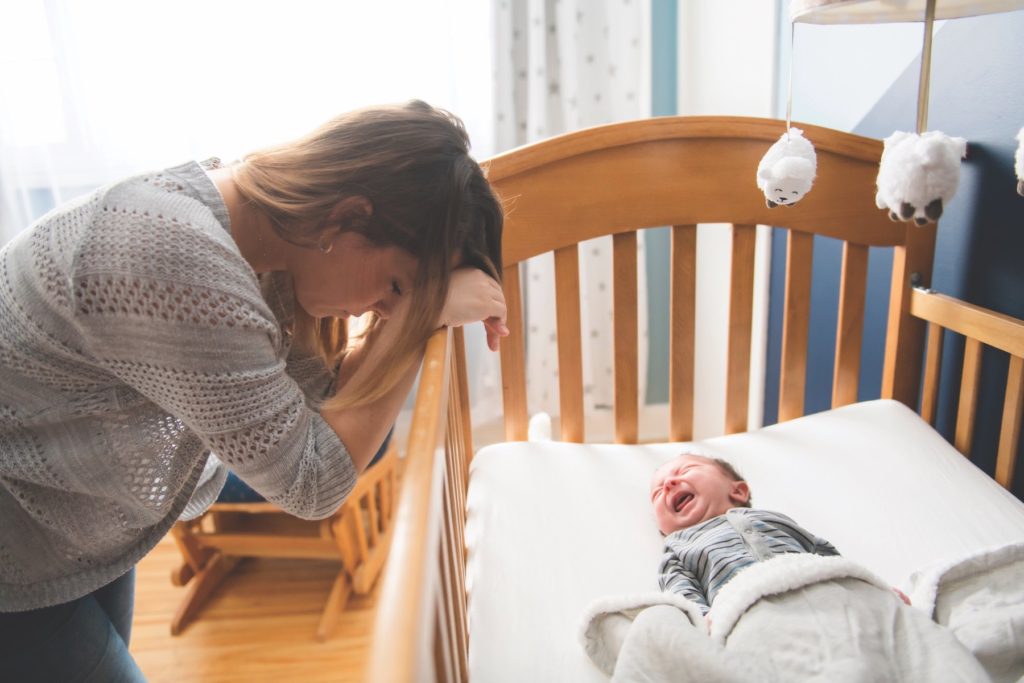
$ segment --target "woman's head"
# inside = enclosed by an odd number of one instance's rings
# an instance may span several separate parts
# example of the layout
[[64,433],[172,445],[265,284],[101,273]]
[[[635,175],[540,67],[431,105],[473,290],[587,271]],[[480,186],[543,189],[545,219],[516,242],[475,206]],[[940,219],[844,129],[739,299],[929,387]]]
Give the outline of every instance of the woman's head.
[[[337,359],[345,344],[344,313],[362,314],[344,307],[362,305],[386,318],[392,311],[395,296],[411,298],[404,320],[403,347],[389,354],[384,371],[371,378],[376,386],[359,398],[368,399],[387,390],[404,370],[437,321],[445,300],[450,272],[455,265],[474,266],[500,280],[503,211],[477,163],[469,155],[469,139],[461,122],[454,116],[417,100],[405,104],[367,108],[341,115],[298,141],[247,155],[234,169],[235,184],[245,201],[265,215],[280,238],[300,247],[301,261],[289,269],[294,278],[297,298],[307,317],[298,312],[297,334],[309,335],[329,363]],[[374,273],[381,282],[367,283],[370,260],[355,257],[358,246],[365,255],[387,250],[384,262],[402,271],[402,281],[392,282],[391,274]],[[354,287],[373,290],[353,294]]]

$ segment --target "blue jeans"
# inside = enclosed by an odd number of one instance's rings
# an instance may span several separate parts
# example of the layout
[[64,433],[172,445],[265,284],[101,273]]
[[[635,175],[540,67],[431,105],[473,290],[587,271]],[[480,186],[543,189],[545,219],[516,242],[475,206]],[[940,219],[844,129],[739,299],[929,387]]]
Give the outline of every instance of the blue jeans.
[[135,569],[91,594],[70,602],[25,612],[0,613],[0,679],[19,682],[58,683],[145,683],[145,678],[128,651],[134,602]]

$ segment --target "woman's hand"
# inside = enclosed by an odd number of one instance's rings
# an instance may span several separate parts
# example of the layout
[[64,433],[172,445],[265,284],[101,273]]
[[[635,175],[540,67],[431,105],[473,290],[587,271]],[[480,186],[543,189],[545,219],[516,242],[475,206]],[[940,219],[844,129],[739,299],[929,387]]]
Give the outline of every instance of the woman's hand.
[[488,347],[493,351],[497,350],[499,338],[510,334],[506,324],[506,306],[501,285],[495,280],[477,268],[468,267],[456,269],[451,276],[447,298],[437,326],[459,326],[482,320],[486,329]]

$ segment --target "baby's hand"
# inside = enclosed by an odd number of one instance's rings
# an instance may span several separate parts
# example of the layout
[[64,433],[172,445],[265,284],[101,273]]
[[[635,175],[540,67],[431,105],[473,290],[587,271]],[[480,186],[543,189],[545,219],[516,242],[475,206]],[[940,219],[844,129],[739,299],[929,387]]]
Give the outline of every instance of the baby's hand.
[[892,591],[905,603],[909,606],[911,605],[911,601],[909,597],[896,587],[892,587]]

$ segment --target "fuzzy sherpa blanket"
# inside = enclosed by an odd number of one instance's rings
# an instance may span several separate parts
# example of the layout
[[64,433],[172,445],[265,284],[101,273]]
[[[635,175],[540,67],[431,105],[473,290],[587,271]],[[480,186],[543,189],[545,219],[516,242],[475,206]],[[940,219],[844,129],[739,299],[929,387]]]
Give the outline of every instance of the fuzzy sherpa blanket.
[[912,574],[907,591],[913,604],[923,610],[937,622],[949,628],[956,636],[980,661],[993,680],[999,683],[1024,681],[1024,542],[983,550],[955,561],[935,564]]
[[[780,556],[745,569],[721,589],[706,620],[695,605],[676,595],[664,593],[607,598],[592,605],[585,616],[580,638],[593,663],[615,681],[673,682],[744,681],[985,681],[990,679],[976,656],[956,638],[954,630],[932,620],[926,611],[906,606],[887,584],[867,570],[845,558],[796,554]],[[923,590],[936,572],[921,577],[915,585]],[[949,567],[935,569],[941,576],[950,577]]]

